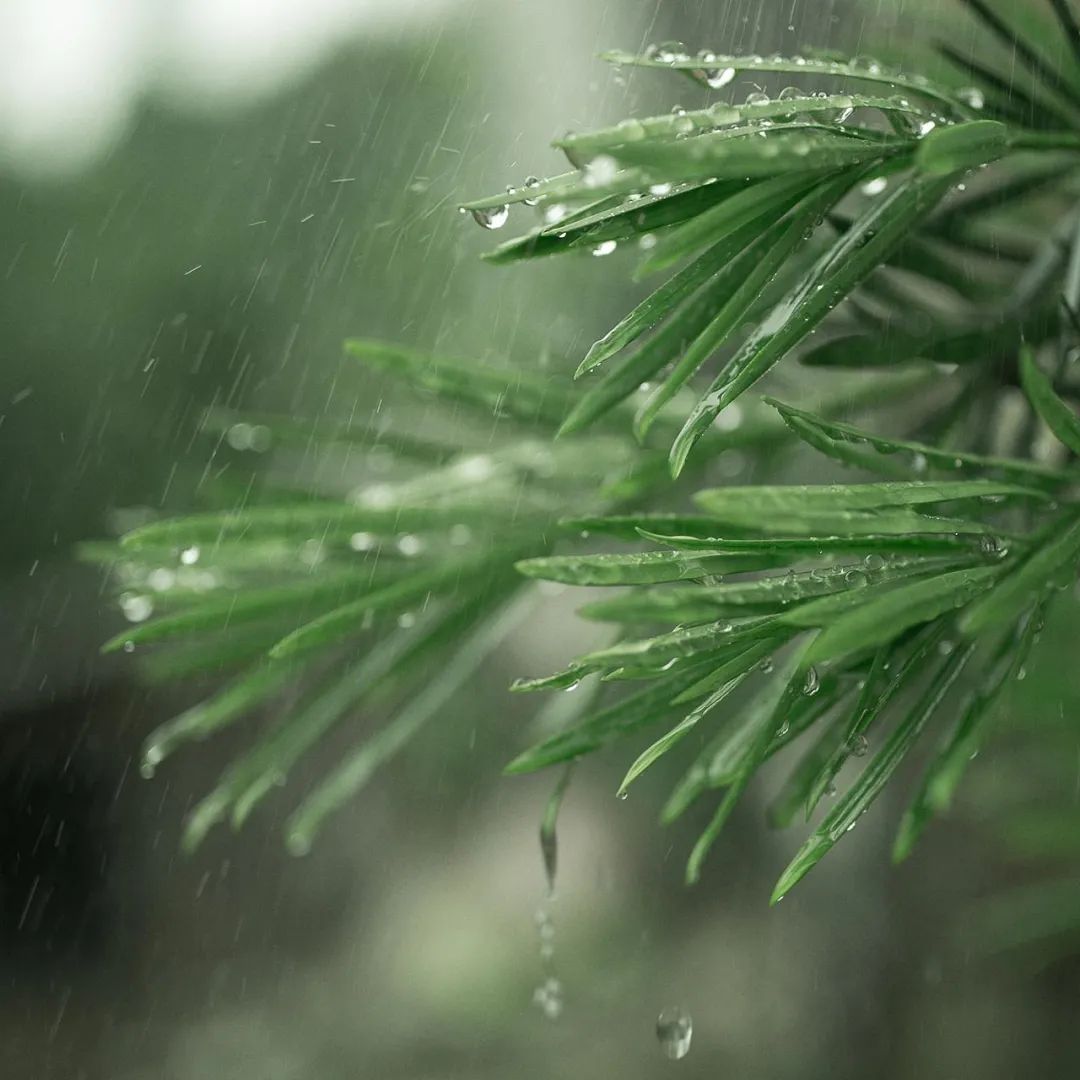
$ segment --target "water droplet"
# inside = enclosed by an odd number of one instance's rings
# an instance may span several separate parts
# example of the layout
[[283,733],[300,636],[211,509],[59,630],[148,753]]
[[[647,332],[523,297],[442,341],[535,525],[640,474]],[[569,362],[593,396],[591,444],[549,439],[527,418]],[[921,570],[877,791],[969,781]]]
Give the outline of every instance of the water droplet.
[[471,214],[475,222],[482,227],[489,230],[495,230],[503,227],[507,222],[509,215],[509,205],[499,206],[472,210]]
[[397,625],[403,629],[408,629],[414,626],[416,621],[416,615],[410,612],[402,612],[397,619]]
[[789,86],[782,89],[778,95],[778,99],[783,101],[801,98],[805,96],[804,92],[799,87]]
[[655,46],[651,46],[649,50],[645,54],[659,63],[670,64],[689,59],[685,45],[678,41],[667,41]]
[[871,74],[880,74],[882,70],[880,62],[874,58],[865,56],[856,56],[850,60],[849,67],[853,69],[858,68],[866,71]]
[[559,980],[553,976],[548,978],[534,991],[533,1001],[542,1011],[549,1020],[557,1020],[563,1009],[562,986]]
[[768,95],[761,92],[752,92],[745,98],[745,105],[750,106],[759,106],[771,104],[771,100]]
[[406,557],[413,557],[419,554],[423,548],[423,541],[418,537],[412,534],[403,534],[397,539],[396,546],[399,552]]
[[124,652],[128,653],[132,653],[135,649],[135,644],[132,640],[128,640],[123,643],[123,648]]
[[803,686],[803,693],[808,696],[812,696],[818,692],[820,688],[820,679],[817,670],[814,666],[810,666],[806,671]]
[[758,665],[759,670],[764,673],[767,674],[772,672],[774,668],[774,662],[771,656],[767,656],[760,661]]
[[984,109],[985,101],[985,97],[982,91],[976,87],[962,87],[955,92],[958,99],[972,108],[978,110]]
[[194,565],[200,559],[200,549],[196,546],[191,546],[181,551],[180,556],[180,560],[181,564],[187,566]]
[[649,193],[656,196],[664,196],[670,193],[672,189],[672,185],[669,183],[660,183],[649,186]]
[[563,204],[556,203],[545,207],[543,211],[543,219],[544,223],[549,225],[559,223],[568,213],[567,207]]
[[1008,547],[1000,538],[992,534],[984,534],[979,541],[980,550],[984,556],[994,559],[1002,559],[1008,552]]
[[290,854],[296,857],[302,857],[308,855],[311,850],[311,840],[306,834],[296,831],[288,833],[286,839],[286,847]]
[[[601,155],[589,161],[584,170],[584,183],[586,187],[597,188],[606,186],[615,178],[617,171],[617,164],[614,158],[607,155]],[[644,134],[644,129],[640,123],[624,121],[619,127],[621,136],[629,140],[633,138],[641,138]],[[640,129],[640,134],[630,135],[628,131],[624,132],[623,128],[626,123],[636,124],[636,129]]]
[[733,67],[706,69],[696,72],[697,77],[710,89],[721,89],[733,80],[736,73]]
[[927,135],[936,128],[936,122],[932,120],[926,120],[917,125],[916,132],[919,137],[923,137]]
[[356,532],[351,535],[349,539],[349,544],[352,550],[359,552],[365,552],[373,549],[377,546],[378,540],[374,534],[367,532]]
[[[538,177],[529,175],[525,180],[523,184],[523,188],[528,191],[534,190],[540,187],[542,182]],[[530,206],[535,206],[539,200],[535,197],[531,198],[527,197],[522,200],[525,205]]]
[[592,249],[591,254],[596,257],[603,257],[615,251],[617,247],[617,241],[613,240],[607,240],[602,242]]
[[120,598],[121,608],[125,617],[131,622],[143,622],[153,613],[153,601],[147,596],[135,594],[126,594]]
[[885,191],[888,182],[886,177],[882,176],[870,179],[860,186],[860,191],[867,196],[875,196],[880,194]]
[[850,753],[856,757],[863,757],[868,753],[869,747],[869,739],[863,734],[858,734],[852,741],[850,749]]
[[176,575],[170,570],[166,568],[156,568],[147,575],[147,584],[154,592],[163,592],[173,587],[176,581]]
[[628,798],[629,790],[622,790],[617,793],[617,798],[622,801],[624,801]]
[[686,1056],[690,1049],[693,1029],[691,1017],[678,1008],[670,1008],[662,1011],[656,1020],[656,1037],[665,1055],[672,1060],[680,1060]]

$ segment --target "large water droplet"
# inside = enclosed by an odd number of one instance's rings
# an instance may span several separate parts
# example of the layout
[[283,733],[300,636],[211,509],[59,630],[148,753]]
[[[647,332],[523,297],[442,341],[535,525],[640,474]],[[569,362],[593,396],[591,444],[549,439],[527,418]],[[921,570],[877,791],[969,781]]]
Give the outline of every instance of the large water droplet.
[[736,73],[733,67],[704,69],[696,73],[699,79],[710,89],[719,89],[725,86],[733,80]]
[[120,603],[124,616],[131,622],[143,622],[153,613],[153,602],[149,597],[142,595],[129,594],[121,597]]
[[680,1060],[686,1056],[690,1048],[693,1030],[691,1017],[678,1008],[671,1008],[661,1011],[656,1022],[656,1036],[665,1055],[672,1060]]
[[472,210],[471,214],[476,223],[482,227],[489,230],[499,229],[505,225],[509,216],[509,205],[499,206]]
[[[601,155],[589,161],[584,170],[584,182],[586,187],[595,188],[606,186],[615,178],[617,171],[617,165],[615,159],[607,155]],[[640,134],[632,134],[628,131],[623,133],[623,123],[619,125],[620,133],[626,135],[627,140],[644,137],[644,129],[637,121],[623,122],[637,125],[630,130],[636,132],[640,128]]]
[[816,667],[810,666],[806,671],[803,686],[803,693],[808,696],[812,696],[818,692],[820,688],[820,680]]

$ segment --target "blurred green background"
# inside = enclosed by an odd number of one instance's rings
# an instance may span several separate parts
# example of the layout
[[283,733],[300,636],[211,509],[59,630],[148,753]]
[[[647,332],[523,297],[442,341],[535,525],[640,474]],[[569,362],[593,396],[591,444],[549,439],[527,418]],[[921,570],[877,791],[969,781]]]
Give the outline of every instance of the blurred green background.
[[[100,662],[96,646],[120,624],[95,570],[74,561],[75,542],[112,533],[141,509],[180,511],[203,505],[224,485],[247,486],[263,466],[196,435],[207,406],[371,414],[384,390],[341,359],[340,340],[351,333],[464,355],[569,367],[636,295],[625,277],[588,261],[497,270],[476,259],[492,239],[454,211],[462,198],[564,168],[547,142],[567,130],[696,101],[699,92],[643,75],[626,84],[593,58],[599,49],[673,39],[726,52],[777,52],[813,44],[885,55],[944,28],[954,41],[971,37],[954,4],[876,0],[601,0],[275,0],[8,0],[0,6],[0,456],[0,670],[3,676],[0,937],[4,1077],[292,1080],[303,1078],[602,1077],[945,1078],[1077,1075],[1080,1059],[1074,1017],[1080,974],[1066,941],[1036,953],[968,948],[962,927],[980,898],[1033,870],[1010,857],[992,810],[1052,798],[1078,805],[1080,743],[1067,725],[1080,699],[1068,652],[1077,627],[1063,625],[1012,706],[1020,721],[1058,724],[1035,746],[1019,731],[975,767],[965,803],[900,871],[887,864],[897,791],[777,910],[765,907],[773,880],[798,840],[763,828],[763,790],[740,811],[696,890],[682,888],[682,860],[699,822],[662,832],[654,826],[662,775],[622,803],[612,797],[623,761],[606,759],[580,768],[561,816],[558,898],[548,905],[565,1008],[553,1022],[532,1001],[543,974],[536,914],[545,896],[536,830],[552,777],[501,779],[500,766],[525,743],[530,709],[504,692],[513,675],[548,668],[588,639],[566,596],[537,610],[425,738],[383,773],[305,861],[285,855],[277,825],[284,797],[237,836],[217,835],[192,859],[176,851],[182,815],[229,756],[230,739],[182,755],[149,784],[131,766],[144,733],[191,698],[140,688],[124,660]],[[655,1042],[656,1014],[677,1004],[694,1016],[693,1049],[681,1063],[667,1062]],[[388,415],[410,419],[390,398]]]

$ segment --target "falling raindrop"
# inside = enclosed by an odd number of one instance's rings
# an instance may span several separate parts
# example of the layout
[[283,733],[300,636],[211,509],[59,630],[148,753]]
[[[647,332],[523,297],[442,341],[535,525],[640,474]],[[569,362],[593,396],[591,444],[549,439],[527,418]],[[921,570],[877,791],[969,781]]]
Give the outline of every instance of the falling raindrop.
[[500,206],[476,209],[471,210],[472,216],[476,223],[485,229],[494,230],[501,228],[506,224],[509,216],[509,206],[504,204]]
[[662,1011],[656,1020],[656,1037],[665,1055],[672,1060],[680,1060],[688,1054],[691,1044],[693,1029],[691,1017],[678,1008],[670,1008]]
[[556,1020],[561,1014],[563,1009],[562,986],[560,981],[553,976],[549,976],[534,992],[533,1001],[542,1011],[549,1020]]

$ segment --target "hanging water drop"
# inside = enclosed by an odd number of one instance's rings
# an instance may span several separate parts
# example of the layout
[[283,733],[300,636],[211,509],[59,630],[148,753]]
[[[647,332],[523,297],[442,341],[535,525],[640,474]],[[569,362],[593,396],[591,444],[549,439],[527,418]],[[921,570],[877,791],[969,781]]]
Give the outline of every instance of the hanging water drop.
[[471,214],[475,222],[482,227],[489,230],[495,230],[503,227],[507,222],[509,215],[509,205],[502,205],[494,207],[472,210]]
[[592,249],[591,254],[595,257],[603,257],[615,251],[617,247],[617,241],[613,240],[607,240],[602,242]]
[[[540,187],[542,182],[538,177],[529,175],[525,180],[523,184],[523,189],[527,191],[532,191]],[[528,206],[535,206],[539,200],[537,197],[526,197],[521,201]]]
[[736,73],[733,67],[706,69],[696,73],[702,82],[710,89],[721,89],[733,80]]
[[691,1017],[680,1009],[671,1008],[661,1011],[656,1022],[656,1037],[665,1055],[672,1060],[680,1060],[688,1054],[691,1043],[693,1030]]

